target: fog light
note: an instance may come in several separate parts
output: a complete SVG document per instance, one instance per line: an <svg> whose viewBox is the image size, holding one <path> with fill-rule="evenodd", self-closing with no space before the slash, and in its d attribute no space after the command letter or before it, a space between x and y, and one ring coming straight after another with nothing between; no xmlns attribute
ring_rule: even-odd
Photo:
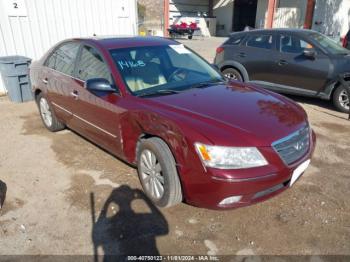
<svg viewBox="0 0 350 262"><path fill-rule="evenodd" d="M224 205L228 205L239 202L242 198L242 196L233 196L226 198L222 200L219 204L220 206Z"/></svg>

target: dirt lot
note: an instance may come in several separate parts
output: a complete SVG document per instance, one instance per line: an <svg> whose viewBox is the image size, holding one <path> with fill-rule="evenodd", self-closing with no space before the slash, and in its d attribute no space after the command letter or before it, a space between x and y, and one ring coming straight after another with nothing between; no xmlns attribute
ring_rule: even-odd
<svg viewBox="0 0 350 262"><path fill-rule="evenodd" d="M310 99L294 98L307 110L312 126L317 133L318 143L312 165L300 180L290 189L270 200L253 206L227 211L214 211L197 208L184 204L171 208L159 210L152 206L138 190L140 186L134 169L105 152L76 134L68 130L57 133L50 133L43 127L34 103L15 104L2 97L0 104L0 177L7 185L8 189L6 202L0 214L0 254L93 254L95 249L100 253L128 253L135 250L153 251L162 254L300 254L312 255L333 254L350 255L350 139L350 121L346 121L347 115L335 112L326 102ZM223 39L184 41L188 45L202 53L210 60L214 54L215 48ZM91 198L95 204L92 209Z"/></svg>

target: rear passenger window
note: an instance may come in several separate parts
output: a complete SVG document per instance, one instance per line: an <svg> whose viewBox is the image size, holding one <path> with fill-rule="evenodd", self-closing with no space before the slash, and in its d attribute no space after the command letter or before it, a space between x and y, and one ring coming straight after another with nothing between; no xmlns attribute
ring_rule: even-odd
<svg viewBox="0 0 350 262"><path fill-rule="evenodd" d="M46 66L52 69L55 69L56 56L54 54L54 53L49 57L48 58L45 63Z"/></svg>
<svg viewBox="0 0 350 262"><path fill-rule="evenodd" d="M78 78L84 81L95 78L102 78L107 79L112 85L113 83L111 75L111 74L108 67L101 56L97 51L97 50L93 48L88 46L84 46L82 50L78 68Z"/></svg>
<svg viewBox="0 0 350 262"><path fill-rule="evenodd" d="M75 64L75 60L79 49L79 43L71 42L70 43L64 44L54 51L50 57L46 60L45 65L62 73L69 75L73 75L74 68Z"/></svg>
<svg viewBox="0 0 350 262"><path fill-rule="evenodd" d="M240 35L236 36L231 36L229 40L226 43L226 44L231 45L238 45L243 41L244 37L244 35Z"/></svg>
<svg viewBox="0 0 350 262"><path fill-rule="evenodd" d="M251 47L267 49L272 49L273 47L273 36L271 35L254 35L249 38L246 45Z"/></svg>

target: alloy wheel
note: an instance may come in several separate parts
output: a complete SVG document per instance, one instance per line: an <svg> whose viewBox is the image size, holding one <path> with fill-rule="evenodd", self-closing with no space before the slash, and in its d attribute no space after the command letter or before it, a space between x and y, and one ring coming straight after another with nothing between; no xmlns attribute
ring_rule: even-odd
<svg viewBox="0 0 350 262"><path fill-rule="evenodd" d="M227 73L224 75L227 79L238 80L238 78L236 74L231 73Z"/></svg>
<svg viewBox="0 0 350 262"><path fill-rule="evenodd" d="M349 108L349 97L347 92L345 91L347 90L343 90L340 94L339 97L339 101L341 106L347 110L349 110L350 106Z"/></svg>
<svg viewBox="0 0 350 262"><path fill-rule="evenodd" d="M49 105L46 99L42 97L40 100L40 112L44 122L47 125L45 126L51 127L52 123L52 113L51 113Z"/></svg>
<svg viewBox="0 0 350 262"><path fill-rule="evenodd" d="M164 194L164 177L162 174L162 169L160 163L157 158L155 154L149 150L145 149L141 154L141 164L140 168L141 178L143 182L146 191L155 199L161 199Z"/></svg>

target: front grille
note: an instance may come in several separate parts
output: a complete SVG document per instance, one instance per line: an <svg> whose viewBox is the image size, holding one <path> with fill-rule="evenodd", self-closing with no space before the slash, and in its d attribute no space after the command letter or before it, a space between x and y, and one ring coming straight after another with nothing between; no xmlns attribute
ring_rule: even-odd
<svg viewBox="0 0 350 262"><path fill-rule="evenodd" d="M292 134L273 143L272 145L275 150L286 164L289 165L295 162L305 156L309 149L310 145L310 130L308 126L307 126Z"/></svg>

